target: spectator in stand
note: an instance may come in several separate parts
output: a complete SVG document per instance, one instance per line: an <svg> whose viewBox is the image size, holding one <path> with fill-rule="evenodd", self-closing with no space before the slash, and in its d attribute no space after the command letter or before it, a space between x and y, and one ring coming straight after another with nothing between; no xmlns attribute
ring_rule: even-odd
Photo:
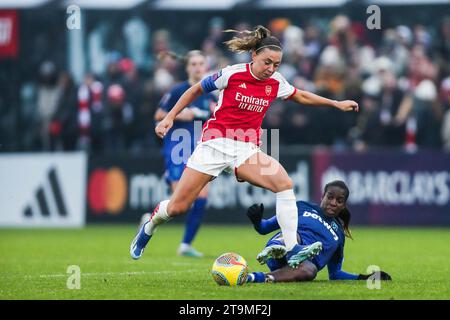
<svg viewBox="0 0 450 320"><path fill-rule="evenodd" d="M441 135L443 143L444 150L450 151L450 77L443 80L441 87L441 100L443 104L444 108L444 113L442 125Z"/></svg>
<svg viewBox="0 0 450 320"><path fill-rule="evenodd" d="M157 106L162 97L156 90L154 82L151 80L147 80L143 85L142 98L139 103L135 108L135 118L133 128L133 142L132 151L139 153L146 152L151 148L160 147L161 141L154 134L154 122L153 118L157 108Z"/></svg>
<svg viewBox="0 0 450 320"><path fill-rule="evenodd" d="M100 81L96 80L92 74L87 74L84 79L83 82L78 89L78 131L79 135L78 142L78 148L84 150L88 150L95 153L104 151L105 120L105 110L103 100L103 85Z"/></svg>
<svg viewBox="0 0 450 320"><path fill-rule="evenodd" d="M107 90L106 115L107 119L106 131L106 148L107 152L114 152L127 150L131 144L132 130L133 128L134 112L132 105L126 100L126 95L123 87L117 84L115 84L110 86Z"/></svg>
<svg viewBox="0 0 450 320"><path fill-rule="evenodd" d="M154 72L154 80L155 88L161 96L169 90L175 83L177 79L177 74L178 62L172 57L168 55L162 55L158 62Z"/></svg>
<svg viewBox="0 0 450 320"><path fill-rule="evenodd" d="M403 101L396 117L397 123L406 123L406 130L405 147L407 151L416 151L418 147L425 148L437 148L441 146L440 134L440 130L442 115L442 111L441 107L437 102L437 91L433 82L427 79L420 82L418 86L414 89L413 93L408 95Z"/></svg>
<svg viewBox="0 0 450 320"><path fill-rule="evenodd" d="M36 130L37 128L36 143L39 149L48 151L51 150L55 150L56 146L55 136L56 126L52 126L52 120L56 113L61 93L61 89L58 82L58 72L55 63L51 61L46 61L41 64L39 71L39 81L37 95L37 123Z"/></svg>
<svg viewBox="0 0 450 320"><path fill-rule="evenodd" d="M57 104L56 111L50 124L50 133L53 139L59 142L59 148L66 151L75 150L77 143L77 116L78 112L77 97L77 91L73 79L70 74L66 72L62 72L59 79L60 95Z"/></svg>
<svg viewBox="0 0 450 320"><path fill-rule="evenodd" d="M119 67L123 75L122 79L123 87L126 96L129 103L136 109L142 107L143 91L143 82L140 76L139 72L134 63L130 58L124 58L119 61ZM142 137L137 124L138 117L137 114L134 118L134 124L130 133L130 138L131 140L130 145L131 151L134 151L138 152L140 147L140 141ZM145 118L145 114L140 113L144 110L139 110L140 114ZM151 121L151 118L148 120Z"/></svg>
<svg viewBox="0 0 450 320"><path fill-rule="evenodd" d="M357 141L366 148L384 146L395 147L405 143L407 131L409 140L420 139L422 122L435 125L427 139L435 141L421 142L428 147L441 147L439 141L446 143L446 121L444 115L448 108L445 99L428 100L425 114L432 116L428 120L416 119L421 123L415 123L416 107L422 110L414 91L425 80L431 80L436 88L443 87L443 80L450 76L450 16L436 17L436 28L430 24L408 24L409 18L405 17L405 25L383 25L382 40L377 32L368 32L364 25L340 13L330 19L313 19L301 22L280 17L267 21L272 33L280 38L284 48L283 63L280 70L291 83L299 83L298 88L337 100L347 97L368 106L368 110L356 115L345 116L325 108L311 108L301 109L274 105L268 112L265 121L266 128L280 128L281 143L321 144L338 147L352 145ZM249 55L229 53L224 50L223 37L224 19L213 16L203 34L186 36L189 28L178 33L170 29L151 30L151 45L125 40L122 33L111 42L109 38L113 26L129 35L134 30L145 36L147 22L134 19L127 20L121 29L115 22L111 25L99 23L87 44L89 73L94 73L103 80L83 81L79 89L79 147L102 152L108 117L104 115L108 88L113 85L121 85L127 100L136 110L132 140L132 151L147 150L141 146L160 144L154 137L146 138L149 128L144 123L154 109L143 98L144 84L148 79L146 98L156 102L178 81L184 77L182 65L169 56L154 63L160 53L169 50L183 52L196 43L201 44L211 71L220 70L228 65L247 61ZM23 127L34 128L20 138L21 142L10 142L11 146L44 150L73 148L73 135L63 131L71 128L59 124L62 115L61 106L70 94L70 89L59 87L55 62L42 63L39 82L29 80L35 72L39 54L21 70L25 76L20 86L24 95L30 97L33 107L26 107L26 99L22 99L19 123L7 120L0 123L2 132L14 132ZM365 80L377 77L377 95L362 94ZM140 68L135 68L138 61L121 57L125 53L130 57L131 47L139 51ZM237 21L232 28L239 31L250 29L247 21ZM380 58L390 62L381 72L377 65ZM442 128L440 138L436 139L436 128ZM302 140L294 139L290 135L300 135ZM145 63L141 60L147 55L151 56ZM3 118L14 117L13 111Z"/></svg>
<svg viewBox="0 0 450 320"><path fill-rule="evenodd" d="M435 45L434 50L436 57L436 63L440 71L439 79L442 79L450 75L450 16L447 16L442 19L440 26L439 31L435 39L436 44Z"/></svg>
<svg viewBox="0 0 450 320"><path fill-rule="evenodd" d="M351 133L352 138L357 140L353 147L359 150L364 150L371 146L379 147L386 146L400 146L404 143L405 131L403 122L398 123L394 121L398 111L399 106L403 98L403 92L397 88L397 81L392 69L393 64L389 58L383 56L376 59L374 63L374 73L371 77L364 81L362 86L363 92L362 102L363 106L362 111L359 115L357 124Z"/></svg>
<svg viewBox="0 0 450 320"><path fill-rule="evenodd" d="M121 55L120 53L116 51L111 51L107 56L107 69L102 81L103 84L105 88L107 88L111 85L114 84L118 84L122 85L123 81L123 74L119 63L121 59Z"/></svg>
<svg viewBox="0 0 450 320"><path fill-rule="evenodd" d="M423 80L427 79L436 80L437 78L438 71L436 67L432 62L426 55L425 47L421 44L417 44L412 47L411 54L409 61L409 65L408 70L409 80L411 88L417 87Z"/></svg>

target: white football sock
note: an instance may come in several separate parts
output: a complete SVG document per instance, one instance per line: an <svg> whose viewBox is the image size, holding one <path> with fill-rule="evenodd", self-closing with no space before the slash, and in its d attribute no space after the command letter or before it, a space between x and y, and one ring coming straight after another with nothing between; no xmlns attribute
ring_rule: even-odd
<svg viewBox="0 0 450 320"><path fill-rule="evenodd" d="M168 215L167 211L167 207L169 202L169 200L164 200L159 203L159 207L158 209L154 214L150 221L146 226L145 224L144 232L148 235L152 235L155 231L157 227L158 226L170 220L172 218Z"/></svg>
<svg viewBox="0 0 450 320"><path fill-rule="evenodd" d="M188 250L191 249L191 245L186 243L181 243L179 247L179 251L182 251L183 252Z"/></svg>
<svg viewBox="0 0 450 320"><path fill-rule="evenodd" d="M275 277L273 275L267 274L265 276L265 282L267 283L271 283L275 282Z"/></svg>
<svg viewBox="0 0 450 320"><path fill-rule="evenodd" d="M276 217L281 229L286 248L289 252L297 243L298 212L297 208L295 195L293 189L289 189L281 192L276 193Z"/></svg>

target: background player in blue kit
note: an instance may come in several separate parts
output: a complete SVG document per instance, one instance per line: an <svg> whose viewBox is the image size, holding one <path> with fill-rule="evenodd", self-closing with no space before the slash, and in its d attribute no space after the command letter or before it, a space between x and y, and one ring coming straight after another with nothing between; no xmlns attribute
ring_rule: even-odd
<svg viewBox="0 0 450 320"><path fill-rule="evenodd" d="M165 163L166 173L165 171L166 180L170 185L172 193L179 181L188 159L194 149L199 136L197 137L194 129L197 121L197 130L201 132L202 122L210 117L211 110L217 99L213 94L207 93L202 95L195 100L177 116L173 126L163 140L163 155ZM205 75L207 71L207 64L205 56L198 50L194 50L187 53L185 58L188 80L174 86L172 90L163 97L157 110L154 117L155 121L161 121L173 107L186 90L201 80ZM200 226L205 209L208 191L206 186L201 192L191 208L187 217L185 231L182 242L178 249L178 254L183 256L202 257L203 254L194 249L191 245Z"/></svg>
<svg viewBox="0 0 450 320"><path fill-rule="evenodd" d="M285 258L286 252L281 232L276 233L269 241L264 249L256 258L262 264L267 263L271 273L255 272L249 274L247 282L288 282L313 280L321 269L327 266L330 280L360 280L367 279L372 275L354 274L348 273L342 270L342 266L344 254L345 237L352 238L349 226L351 215L346 205L349 194L349 189L343 181L336 180L329 183L325 186L320 206L309 202L298 201L297 205L299 218L297 231L300 245L312 245L318 242L322 244L321 248L315 252L296 269L289 267ZM264 235L280 229L275 216L269 219L262 219L263 213L263 204L255 204L249 208L247 213L257 232ZM390 275L381 270L378 276L382 280L391 280Z"/></svg>

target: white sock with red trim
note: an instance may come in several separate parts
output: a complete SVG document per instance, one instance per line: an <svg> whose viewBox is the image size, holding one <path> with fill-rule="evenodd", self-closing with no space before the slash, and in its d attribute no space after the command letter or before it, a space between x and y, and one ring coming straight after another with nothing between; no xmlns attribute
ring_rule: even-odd
<svg viewBox="0 0 450 320"><path fill-rule="evenodd" d="M162 224L172 219L171 218L167 212L167 208L169 201L170 200L164 200L159 203L156 207L150 218L150 222L149 223L145 225L144 232L148 235L152 235L155 231L157 227L158 226Z"/></svg>
<svg viewBox="0 0 450 320"><path fill-rule="evenodd" d="M276 193L276 217L282 233L286 248L289 252L297 243L298 212L297 208L295 195L293 189L291 189Z"/></svg>

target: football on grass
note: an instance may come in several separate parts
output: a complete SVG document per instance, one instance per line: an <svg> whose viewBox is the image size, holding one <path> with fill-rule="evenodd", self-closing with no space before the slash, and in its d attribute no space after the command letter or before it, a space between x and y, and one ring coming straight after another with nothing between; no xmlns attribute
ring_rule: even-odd
<svg viewBox="0 0 450 320"><path fill-rule="evenodd" d="M245 283L247 278L248 270L247 262L243 257L238 254L230 252L232 253L225 253L218 257L214 262L211 272L214 279L216 283L220 285L231 286L241 285Z"/></svg>

